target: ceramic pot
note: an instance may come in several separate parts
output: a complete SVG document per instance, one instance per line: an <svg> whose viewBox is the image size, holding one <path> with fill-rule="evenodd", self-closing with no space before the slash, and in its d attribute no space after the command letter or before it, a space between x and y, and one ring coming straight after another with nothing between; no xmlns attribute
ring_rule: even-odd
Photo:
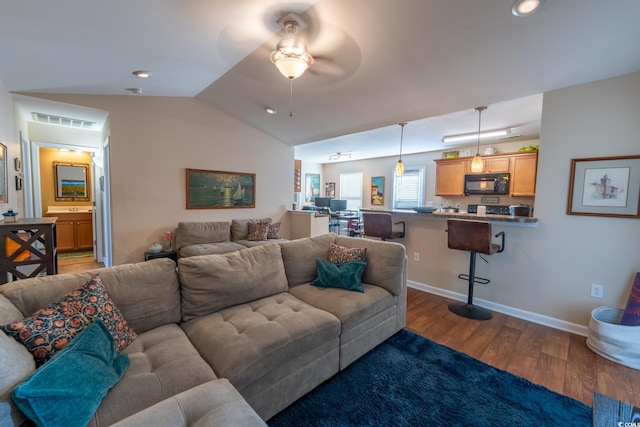
<svg viewBox="0 0 640 427"><path fill-rule="evenodd" d="M147 252L152 253L159 253L161 252L163 248L162 245L157 242L154 242L152 245L147 248Z"/></svg>

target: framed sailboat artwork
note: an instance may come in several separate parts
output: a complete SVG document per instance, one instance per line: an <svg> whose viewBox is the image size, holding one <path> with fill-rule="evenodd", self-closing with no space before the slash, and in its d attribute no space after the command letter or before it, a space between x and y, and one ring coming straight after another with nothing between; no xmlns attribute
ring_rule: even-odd
<svg viewBox="0 0 640 427"><path fill-rule="evenodd" d="M255 208L255 197L256 175L251 173L247 173L220 171L215 171L196 169L186 169L186 209L218 209L241 208Z"/></svg>

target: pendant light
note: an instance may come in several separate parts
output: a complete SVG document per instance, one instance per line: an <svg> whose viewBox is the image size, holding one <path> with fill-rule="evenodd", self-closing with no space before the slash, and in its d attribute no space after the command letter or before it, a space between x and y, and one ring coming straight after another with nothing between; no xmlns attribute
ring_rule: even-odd
<svg viewBox="0 0 640 427"><path fill-rule="evenodd" d="M483 161L479 151L480 136L481 124L481 113L488 108L484 106L475 107L474 111L478 111L479 115L477 143L477 149L476 154L473 159L471 165L471 172L483 172Z"/></svg>
<svg viewBox="0 0 640 427"><path fill-rule="evenodd" d="M400 123L401 129L400 153L399 159L396 165L395 170L395 174L396 176L400 176L404 174L404 165L401 158L402 154L402 150L403 136L404 126L408 123Z"/></svg>

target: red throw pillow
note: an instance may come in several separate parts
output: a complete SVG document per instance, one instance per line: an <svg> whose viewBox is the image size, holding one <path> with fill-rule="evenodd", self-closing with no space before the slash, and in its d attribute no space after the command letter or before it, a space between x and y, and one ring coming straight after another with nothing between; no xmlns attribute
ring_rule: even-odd
<svg viewBox="0 0 640 427"><path fill-rule="evenodd" d="M273 223L269 224L267 239L280 239L280 234L281 222L275 222L277 223Z"/></svg>
<svg viewBox="0 0 640 427"><path fill-rule="evenodd" d="M329 249L328 260L333 263L339 265L348 262L366 262L366 248L350 248L344 247L333 243L329 243Z"/></svg>
<svg viewBox="0 0 640 427"><path fill-rule="evenodd" d="M69 293L47 307L39 310L29 317L0 327L8 335L12 336L26 347L33 355L37 366L41 366L57 352L66 346L73 337L98 318L102 320L109 330L114 340L116 350L120 351L138 337L126 321L107 293L99 275L94 275L84 286Z"/></svg>
<svg viewBox="0 0 640 427"><path fill-rule="evenodd" d="M267 240L268 233L269 229L269 223L265 222L251 223L251 221L248 225L248 231L247 240L252 241L258 241Z"/></svg>

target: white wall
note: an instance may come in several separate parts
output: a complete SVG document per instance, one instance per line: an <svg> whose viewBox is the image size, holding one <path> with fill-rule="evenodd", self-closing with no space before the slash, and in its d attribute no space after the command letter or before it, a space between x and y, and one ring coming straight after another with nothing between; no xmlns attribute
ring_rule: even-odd
<svg viewBox="0 0 640 427"><path fill-rule="evenodd" d="M0 213L6 212L9 208L19 213L22 205L22 193L15 190L15 177L17 173L14 168L13 158L20 157L20 145L19 140L14 123L14 114L12 97L7 91L3 83L0 80L0 143L4 144L7 148L7 156L8 202L0 206Z"/></svg>
<svg viewBox="0 0 640 427"><path fill-rule="evenodd" d="M113 96L48 95L43 97L67 103L101 109L109 112L110 138L113 246L114 264L141 261L146 247L160 239L164 231L173 230L179 221L213 221L240 218L270 217L276 220L283 220L283 235L288 232L285 210L291 206L293 182L293 149L286 145L193 98ZM256 173L256 208L210 209L186 210L185 168Z"/></svg>

